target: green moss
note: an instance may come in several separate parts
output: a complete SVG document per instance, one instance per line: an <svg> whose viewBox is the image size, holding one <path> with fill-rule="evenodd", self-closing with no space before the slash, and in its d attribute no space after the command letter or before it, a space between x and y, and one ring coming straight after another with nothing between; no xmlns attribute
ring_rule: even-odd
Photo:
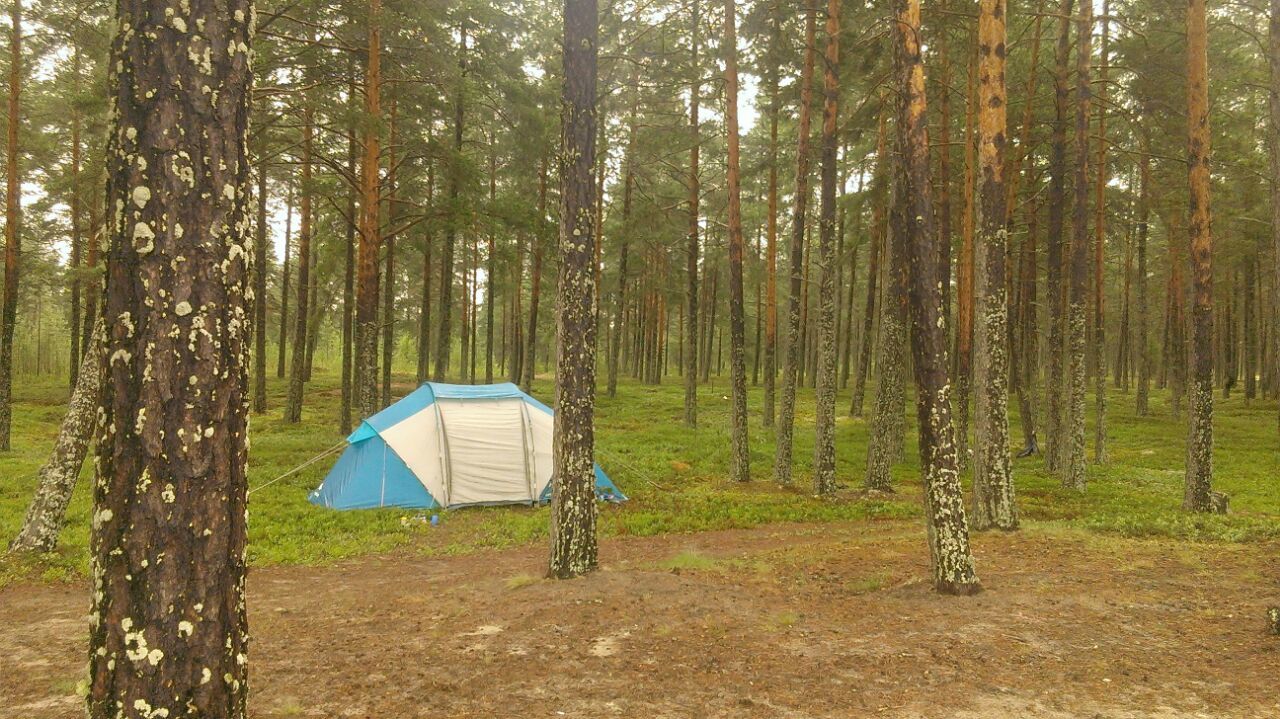
<svg viewBox="0 0 1280 719"><path fill-rule="evenodd" d="M599 395L597 407L598 461L633 501L620 505L601 505L599 528L605 537L654 535L754 527L766 524L914 518L920 517L913 400L903 409L908 422L906 459L892 467L897 494L872 497L843 492L838 500L821 500L812 496L814 395L801 388L797 405L794 483L785 489L772 482L773 434L759 427L760 387L750 390L752 483L730 483L727 377L699 389L699 429L683 426L683 386L676 377L657 387L622 381L614 399ZM1226 516L1189 515L1181 510L1186 424L1171 416L1167 392L1153 392L1150 418L1135 416L1133 396L1112 392L1108 399L1108 465L1088 464L1088 490L1083 494L1065 490L1039 457L1014 461L1013 469L1020 514L1025 522L1129 536L1244 543L1280 537L1280 484L1274 481L1280 450L1275 440L1275 403L1219 400L1215 413L1215 488L1230 494L1232 513ZM281 422L286 382L270 382L269 413L251 419L250 486L259 489L250 496L250 560L254 565L323 564L364 554L403 550L429 555L450 555L542 543L546 538L549 513L545 507L505 507L441 512L438 528L401 509L338 512L314 508L305 498L333 465L330 457L269 486L263 485L343 440L336 423L339 389L335 372L318 364L299 425ZM52 447L67 395L62 377L17 382L12 451L0 457L0 541L16 534L35 483L35 472ZM87 572L90 497L87 481L76 490L59 550L47 558L0 556L0 586L18 580L62 581L81 577ZM850 490L861 485L866 464L868 422L845 417L848 389L837 397L836 481ZM534 383L534 394L546 401L552 396L549 376ZM398 376L397 397L412 389L409 376ZM1012 436L1020 437L1016 402L1011 404Z"/></svg>

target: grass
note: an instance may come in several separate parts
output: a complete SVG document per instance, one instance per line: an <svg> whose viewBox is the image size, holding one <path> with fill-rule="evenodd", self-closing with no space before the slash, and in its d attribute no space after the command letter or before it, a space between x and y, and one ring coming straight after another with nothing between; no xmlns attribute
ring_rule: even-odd
<svg viewBox="0 0 1280 719"><path fill-rule="evenodd" d="M721 378L699 389L699 428L683 427L681 379L673 376L657 387L622 381L616 398L600 397L597 406L598 460L632 501L602 506L599 527L604 536L644 536L757 526L772 523L919 517L918 471L914 432L908 432L906 458L893 469L899 492L892 497L866 497L847 491L837 500L817 500L810 491L814 411L813 390L801 389L797 417L794 485L784 488L770 482L774 439L759 423L760 388L750 391L752 483L738 484L726 480L729 455L727 382ZM1280 483L1273 481L1280 459L1274 402L1220 401L1216 411L1215 486L1232 496L1229 516L1194 516L1180 511L1185 422L1172 417L1165 392L1154 393L1151 417L1136 417L1131 396L1112 390L1108 398L1108 463L1089 467L1089 489L1083 494L1063 489L1038 458L1015 461L1019 508L1026 522L1106 534L1227 542L1245 542L1280 537ZM332 465L332 456L268 485L282 475L343 440L336 423L339 395L336 374L318 366L300 425L286 425L280 418L285 382L271 381L268 413L252 418L250 468L250 562L256 566L318 564L400 548L426 555L452 555L527 544L547 537L547 508L509 507L442 512L438 528L405 510L329 511L313 507L305 499ZM35 472L52 446L68 394L60 378L25 378L15 384L13 450L0 458L0 542L16 533L35 482ZM56 581L82 577L87 571L89 484L83 481L74 496L58 553L45 558L0 557L0 586L18 579ZM847 416L848 390L838 397L837 470L839 480L853 490L860 484L866 459L867 423ZM553 395L549 376L534 384L533 393L546 401ZM411 390L411 377L397 375L396 396Z"/></svg>

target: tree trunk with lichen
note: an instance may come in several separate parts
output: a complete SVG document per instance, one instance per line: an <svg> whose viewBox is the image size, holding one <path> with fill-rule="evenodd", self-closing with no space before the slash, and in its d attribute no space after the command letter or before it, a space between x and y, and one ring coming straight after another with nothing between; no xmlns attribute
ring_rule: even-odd
<svg viewBox="0 0 1280 719"><path fill-rule="evenodd" d="M1190 194L1189 201L1190 273L1191 277L1190 364L1188 387L1189 417L1184 502L1184 509L1197 512L1225 512L1225 496L1212 490L1213 454L1213 403L1212 386L1214 366L1212 347L1214 329L1211 219L1210 204L1210 139L1207 64L1207 33L1205 0L1189 0L1187 19L1188 177Z"/></svg>
<svg viewBox="0 0 1280 719"><path fill-rule="evenodd" d="M341 367L341 394L338 421L340 433L346 435L352 431L352 407L354 396L353 355L355 338L356 242L358 223L355 186L347 186L347 194L345 231L343 253L344 257ZM358 166L358 153L354 126L348 126L345 132L347 149L347 168L352 178L360 177ZM347 67L348 93L348 109L355 111L356 101L354 62L349 59Z"/></svg>
<svg viewBox="0 0 1280 719"><path fill-rule="evenodd" d="M364 118L366 128L363 142L364 154L361 165L360 237L357 258L356 315L355 320L354 374L356 409L360 416L368 417L380 410L377 372L379 335L379 278L378 263L381 246L380 205L380 143L379 127L381 119L381 0L370 0L368 15L368 51L366 62Z"/></svg>
<svg viewBox="0 0 1280 719"><path fill-rule="evenodd" d="M789 255L789 284L787 326L788 338L781 379L781 392L775 449L774 480L780 484L790 484L792 476L793 437L798 371L801 360L800 351L800 325L805 229L809 191L809 142L812 98L812 82L815 60L817 0L806 0L805 37L805 49L800 82L800 106L798 111L795 191Z"/></svg>
<svg viewBox="0 0 1280 719"><path fill-rule="evenodd" d="M557 578L570 578L591 572L597 565L593 414L594 410L596 322L593 222L596 120L597 50L598 18L596 0L564 0L564 79L562 99L562 136L559 162L561 182L560 264L557 321L558 351L556 374L553 489L551 515L551 550L549 574Z"/></svg>
<svg viewBox="0 0 1280 719"><path fill-rule="evenodd" d="M530 392L535 375L537 355L537 332L542 280L544 245L543 229L546 222L547 184L547 163L545 158L540 162L539 180L538 219L531 239L533 255L531 273L531 285L529 315L522 364L523 375L521 386L526 393Z"/></svg>
<svg viewBox="0 0 1280 719"><path fill-rule="evenodd" d="M1271 224L1274 270L1272 289L1272 296L1274 307L1273 316L1280 319L1280 0L1271 0L1269 18L1269 119L1271 186ZM1280 327L1272 326L1272 357L1280 359ZM1272 379L1278 383L1275 389L1280 394L1280 372Z"/></svg>
<svg viewBox="0 0 1280 719"><path fill-rule="evenodd" d="M259 157L257 164L257 191L256 195L257 209L255 231L253 277L254 296L253 307L254 318L253 322L254 364L252 409L256 413L266 412L267 352L266 338L267 318L267 270L268 244L270 240L267 212L268 186L268 170L264 159Z"/></svg>
<svg viewBox="0 0 1280 719"><path fill-rule="evenodd" d="M779 70L780 60L778 56L782 44L780 10L775 4L770 21L770 32L765 75L768 87L769 126L767 222L765 260L765 301L764 384L762 414L763 427L771 427L775 425L777 372L777 267L779 119L780 115Z"/></svg>
<svg viewBox="0 0 1280 719"><path fill-rule="evenodd" d="M1035 415L1037 410L1036 383L1038 373L1037 272L1037 257L1038 203L1034 192L1025 206L1026 230L1020 253L1020 264L1015 270L1019 276L1013 310L1006 319L1010 324L1010 378L1018 398L1024 445L1017 456L1026 458L1039 452ZM1021 136L1017 146L1006 154L1009 169L1006 174L1005 228L1011 232L1018 203L1021 173L1028 160L1033 158L1031 145L1038 71L1028 72L1021 125ZM1029 67L1038 69L1042 37L1042 4L1037 2Z"/></svg>
<svg viewBox="0 0 1280 719"><path fill-rule="evenodd" d="M70 240L71 248L68 266L72 274L70 287L69 330L70 339L69 384L73 391L77 384L82 351L87 351L87 343L82 346L83 331L81 316L81 290L82 286L81 269L83 250L81 211L81 120L79 108L73 105L71 113L69 210L71 233ZM81 61L78 47L72 46L72 75L79 83Z"/></svg>
<svg viewBox="0 0 1280 719"><path fill-rule="evenodd" d="M1064 370L1065 349L1064 342L1064 238L1065 232L1067 116L1070 91L1069 83L1071 14L1074 6L1073 0L1061 0L1058 16L1059 28L1055 57L1054 88L1055 92L1054 113L1050 144L1048 206L1046 249L1046 282L1048 310L1048 338L1046 374L1045 462L1050 471L1058 472L1064 444L1063 428Z"/></svg>
<svg viewBox="0 0 1280 719"><path fill-rule="evenodd" d="M689 123L690 127L690 155L688 199L688 221L686 263L686 321L693 337L697 337L699 324L698 290L699 276L698 264L699 252L699 208L700 190L699 175L700 135L699 116L701 89L701 76L698 67L698 58L700 34L700 0L693 0L691 7L691 65L695 70L690 95ZM699 351L695 343L686 357L684 384L684 423L693 428L697 423L697 389L699 366ZM704 377L709 363L704 359L701 365Z"/></svg>
<svg viewBox="0 0 1280 719"><path fill-rule="evenodd" d="M1093 294L1092 338L1090 342L1094 365L1095 412L1094 441L1094 463L1105 463L1107 458L1106 447L1106 391L1107 361L1106 356L1104 270L1105 222L1106 217L1105 194L1108 178L1106 161L1107 149L1107 126L1109 51L1109 35L1110 7L1109 0L1103 0L1101 23L1099 77L1098 136L1095 206Z"/></svg>
<svg viewBox="0 0 1280 719"><path fill-rule="evenodd" d="M396 303L395 266L398 231L397 223L400 209L397 198L398 164L396 153L399 148L397 134L397 98L392 96L388 122L388 148L386 187L386 212L384 244L384 266L380 294L382 314L381 325L381 348L382 352L380 394L380 406L384 408L391 405L392 369L395 345L395 309Z"/></svg>
<svg viewBox="0 0 1280 719"><path fill-rule="evenodd" d="M955 390L954 398L957 451L961 467L967 466L970 457L969 434L973 388L973 350L975 310L975 241L977 212L978 116L978 77L977 53L969 64L965 139L964 196L961 245L957 270L957 292L955 334ZM945 324L945 295L944 291L944 328Z"/></svg>
<svg viewBox="0 0 1280 719"><path fill-rule="evenodd" d="M637 90L632 99L628 117L628 136L622 181L623 185L623 199L622 222L619 238L620 244L618 270L618 289L614 299L613 325L609 340L609 351L607 369L607 393L610 398L616 395L619 366L626 309L630 233L631 229L630 221L633 202L634 178L639 94Z"/></svg>
<svg viewBox="0 0 1280 719"><path fill-rule="evenodd" d="M730 289L730 377L731 393L730 402L731 456L730 479L743 482L749 481L750 462L749 458L745 350L744 265L744 243L742 226L740 160L738 121L738 77L736 35L736 0L725 0L724 37L725 59L725 116L728 145L726 174L728 195L728 249Z"/></svg>
<svg viewBox="0 0 1280 719"><path fill-rule="evenodd" d="M312 169L314 112L310 101L304 97L302 110L301 177L300 222L299 220L297 294L293 335L293 351L284 419L285 423L299 423L302 418L302 412L310 303L312 253L311 248L313 220L313 190Z"/></svg>
<svg viewBox="0 0 1280 719"><path fill-rule="evenodd" d="M1147 416L1149 412L1149 397L1151 378L1151 354L1149 345L1148 268L1147 253L1150 206L1149 194L1150 172L1150 159L1146 131L1140 131L1139 192L1137 203L1136 251L1137 273L1136 278L1137 310L1135 343L1138 351L1138 371L1135 395L1136 413L1140 416Z"/></svg>
<svg viewBox="0 0 1280 719"><path fill-rule="evenodd" d="M252 2L194 0L169 17L142 0L124 0L118 5L119 27L113 46L113 126L107 153L108 205L118 208L108 229L109 251L104 317L107 323L91 543L93 597L90 624L87 708L90 719L130 716L200 716L236 719L246 716L248 636L245 603L247 497L248 323L250 225L249 158L246 150L251 82ZM213 41L225 50L208 54Z"/></svg>
<svg viewBox="0 0 1280 719"><path fill-rule="evenodd" d="M827 39L824 68L824 116L821 148L819 234L819 286L818 291L816 401L815 419L814 490L818 496L833 494L836 489L835 464L835 401L837 377L836 356L836 294L835 281L837 256L836 243L837 161L837 126L839 106L839 58L840 0L828 0L826 27Z"/></svg>
<svg viewBox="0 0 1280 719"><path fill-rule="evenodd" d="M901 188L895 176L892 181L887 172L883 180L892 218L887 232L881 229L880 235L888 262L881 305L876 367L877 381L876 394L869 431L866 471L864 485L867 489L886 492L893 491L891 471L893 464L902 458L905 429L904 407L907 366L906 354L908 307L906 255L900 242L901 226L893 223L901 212L897 204L905 200L899 195Z"/></svg>
<svg viewBox="0 0 1280 719"><path fill-rule="evenodd" d="M981 590L969 545L969 537L958 470L949 393L946 334L942 321L943 299L939 264L931 226L932 217L929 178L927 111L920 39L920 0L894 0L894 69L898 100L897 136L900 160L897 164L897 199L894 206L895 243L904 251L909 296L913 363L916 386L919 447L924 485L925 513L928 532L934 589L943 594L973 595Z"/></svg>
<svg viewBox="0 0 1280 719"><path fill-rule="evenodd" d="M65 514L90 445L101 395L102 337L103 328L99 326L93 332L90 344L85 348L67 411L59 428L54 450L45 464L39 469L37 488L20 530L9 546L10 551L27 552L53 552L56 548L60 533L65 523Z"/></svg>
<svg viewBox="0 0 1280 719"><path fill-rule="evenodd" d="M1079 491L1086 488L1085 410L1087 386L1087 323L1089 248L1089 149L1092 6L1090 2L1081 2L1077 24L1076 97L1074 199L1068 280L1067 331L1067 393L1062 431L1065 436L1059 470L1063 487Z"/></svg>
<svg viewBox="0 0 1280 719"><path fill-rule="evenodd" d="M468 38L466 21L462 21L459 29L458 64L459 76L454 98L453 153L448 165L448 205L452 214L446 226L440 264L439 313L434 361L433 380L437 382L445 382L452 350L452 314L454 287L457 260L456 249L459 220L458 213L462 179L461 156L463 148L465 111L465 87L467 71L466 55ZM532 356L530 352L528 380L532 381ZM543 212L536 221L541 224L545 217ZM537 297L535 288L534 303L535 310Z"/></svg>
<svg viewBox="0 0 1280 719"><path fill-rule="evenodd" d="M882 105L878 125L876 149L876 163L872 181L872 226L870 234L870 259L868 267L864 314L854 387L851 400L850 415L857 418L863 415L866 381L869 374L873 348L878 345L873 340L877 307L877 287L881 270L881 260L887 238L887 205L890 199L889 194L888 165L886 157L887 114L884 109L882 95Z"/></svg>
<svg viewBox="0 0 1280 719"><path fill-rule="evenodd" d="M6 140L6 196L5 219L4 285L0 318L0 451L9 451L11 447L13 338L15 333L18 296L20 246L21 196L19 170L20 151L18 137L21 115L20 103L22 84L22 0L13 0L11 5L10 62Z"/></svg>
<svg viewBox="0 0 1280 719"><path fill-rule="evenodd" d="M1009 458L1007 310L1006 270L1007 266L1007 235L1005 201L1006 88L1005 83L1006 0L980 0L979 11L978 51L979 61L979 109L978 165L981 192L977 203L976 284L975 389L974 528L1017 529L1018 521Z"/></svg>

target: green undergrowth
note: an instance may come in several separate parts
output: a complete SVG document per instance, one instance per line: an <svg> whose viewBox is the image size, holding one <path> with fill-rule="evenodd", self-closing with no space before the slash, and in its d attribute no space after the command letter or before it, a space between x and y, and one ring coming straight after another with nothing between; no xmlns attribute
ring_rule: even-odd
<svg viewBox="0 0 1280 719"><path fill-rule="evenodd" d="M674 377L655 387L623 379L616 397L599 396L597 407L598 461L632 501L602 507L599 524L604 537L642 536L754 527L766 524L919 518L918 462L913 431L909 432L903 460L895 466L896 495L868 497L857 492L866 462L867 421L847 417L849 391L842 391L837 401L837 474L845 488L835 500L818 500L811 492L813 391L802 388L797 413L794 484L783 488L772 482L773 436L759 421L760 388L751 389L751 483L729 483L728 384L721 378L699 389L699 428L684 427L681 379ZM1244 542L1280 537L1280 444L1276 440L1276 405L1271 402L1220 401L1216 413L1215 487L1231 495L1232 514L1224 517L1193 516L1180 511L1185 422L1172 416L1163 391L1154 393L1150 418L1134 415L1132 395L1112 389L1108 399L1108 462L1090 465L1088 490L1082 494L1061 488L1039 457L1014 461L1019 505L1024 521L1125 536ZM339 396L336 374L318 366L300 425L286 425L280 418L285 382L272 379L268 412L251 420L250 560L254 565L317 564L396 549L437 557L545 542L549 515L546 507L479 508L440 513L439 526L431 526L429 514L400 510L337 512L313 507L305 499L336 460L336 453L281 479L282 475L343 441L336 423ZM19 527L41 463L52 446L68 393L61 382L51 379L17 381L12 452L0 456L0 541L7 541ZM82 577L87 568L89 485L83 481L74 496L58 553L42 558L0 557L0 586L19 579L55 581ZM532 393L550 403L550 377L541 377ZM396 396L412 390L411 376L397 376ZM1021 437L1015 402L1011 435ZM908 427L914 427L914 409L907 406Z"/></svg>

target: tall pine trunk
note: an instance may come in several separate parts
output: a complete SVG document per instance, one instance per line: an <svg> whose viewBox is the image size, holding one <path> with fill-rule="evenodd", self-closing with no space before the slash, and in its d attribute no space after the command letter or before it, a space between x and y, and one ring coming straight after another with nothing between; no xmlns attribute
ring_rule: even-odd
<svg viewBox="0 0 1280 719"><path fill-rule="evenodd" d="M293 351L284 421L288 423L301 422L305 374L310 300L312 256L311 247L313 220L313 170L312 166L314 113L310 100L303 96L301 158L301 187L298 256L297 296L293 336Z"/></svg>
<svg viewBox="0 0 1280 719"><path fill-rule="evenodd" d="M835 277L838 270L836 244L837 159L838 149L837 127L839 107L839 56L840 0L828 0L826 27L827 39L824 68L824 116L822 134L820 181L819 256L818 359L816 377L817 392L815 417L814 492L820 496L832 494L836 491L835 465L835 397L837 389L836 330L837 301Z"/></svg>
<svg viewBox="0 0 1280 719"><path fill-rule="evenodd" d="M1048 310L1048 338L1046 373L1045 459L1049 471L1057 471L1062 457L1063 437L1063 394L1067 384L1064 380L1064 309L1065 305L1064 278L1064 239L1065 231L1067 115L1070 92L1069 82L1071 13L1074 6L1073 0L1061 0L1059 11L1059 30L1056 47L1054 80L1055 98L1049 162L1049 178L1046 250L1046 282Z"/></svg>
<svg viewBox="0 0 1280 719"><path fill-rule="evenodd" d="M67 411L59 428L53 451L38 473L37 489L27 510L21 529L9 546L10 551L54 552L64 523L66 512L90 445L101 396L102 354L102 327L98 326L92 333L90 343L85 349Z"/></svg>
<svg viewBox="0 0 1280 719"><path fill-rule="evenodd" d="M533 246L533 257L531 275L531 287L528 326L523 362L523 379L521 384L524 391L530 392L535 373L537 354L537 330L542 280L543 258L543 228L546 222L547 174L546 161L544 157L540 167L539 182L538 219L532 240Z"/></svg>
<svg viewBox="0 0 1280 719"><path fill-rule="evenodd" d="M1083 492L1086 485L1085 414L1087 370L1087 324L1089 245L1088 221L1089 215L1089 138L1091 86L1090 81L1091 59L1092 5L1090 0L1081 1L1077 25L1076 93L1074 195L1069 271L1068 303L1066 320L1067 338L1067 397L1062 430L1065 436L1059 468L1063 487Z"/></svg>
<svg viewBox="0 0 1280 719"><path fill-rule="evenodd" d="M368 417L380 410L377 373L379 329L379 278L378 263L381 246L380 203L380 139L379 128L381 121L381 0L370 0L368 12L368 50L366 63L364 119L366 127L364 139L364 154L361 166L360 236L358 251L354 371L357 409L361 417Z"/></svg>
<svg viewBox="0 0 1280 719"><path fill-rule="evenodd" d="M805 226L809 193L809 154L812 95L812 81L815 63L817 0L806 0L805 39L804 57L800 79L800 103L797 127L796 174L789 257L789 281L786 352L782 375L781 401L778 418L774 470L775 481L781 484L790 484L792 475L793 436L798 373L801 360L800 349L801 294L803 273Z"/></svg>
<svg viewBox="0 0 1280 719"><path fill-rule="evenodd" d="M619 235L620 241L617 294L613 300L614 307L612 331L609 340L609 350L607 370L607 393L610 398L616 395L619 366L626 309L631 212L633 200L634 172L637 132L637 117L639 94L638 89L632 99L628 120L628 137L624 161L623 184L623 203L622 226Z"/></svg>
<svg viewBox="0 0 1280 719"><path fill-rule="evenodd" d="M1007 245L1005 169L1006 117L1005 57L1006 53L1006 0L981 0L979 7L978 53L979 61L979 111L978 166L980 177L980 197L977 203L976 290L975 406L974 528L1016 529L1018 521L1010 466L1008 412Z"/></svg>
<svg viewBox="0 0 1280 719"><path fill-rule="evenodd" d="M132 716L195 716L240 719L246 715L248 631L245 602L247 524L248 322L250 219L249 159L246 146L251 88L252 1L248 0L191 0L183 14L193 33L176 32L173 21L144 0L123 0L118 4L119 28L113 45L112 126L107 153L107 206L117 208L109 227L104 386L100 411L91 547L92 605L90 620L87 714L92 719ZM218 38L222 49L209 60L210 38Z"/></svg>
<svg viewBox="0 0 1280 719"><path fill-rule="evenodd" d="M765 335L763 352L764 380L762 422L765 427L772 427L775 422L775 406L777 375L777 273L779 116L780 112L779 81L780 60L778 54L782 42L780 12L776 5L770 20L770 31L765 72L769 96L769 127L767 219L765 259Z"/></svg>
<svg viewBox="0 0 1280 719"><path fill-rule="evenodd" d="M257 208L254 249L253 284L254 291L253 312L254 371L253 378L253 412L264 413L267 408L266 394L267 372L267 299L268 245L270 238L267 216L268 184L268 170L265 158L260 156L257 165L257 176L258 184L256 196Z"/></svg>
<svg viewBox="0 0 1280 719"><path fill-rule="evenodd" d="M344 257L341 371L341 395L338 422L340 431L345 435L352 431L352 407L354 395L354 360L353 356L355 337L356 242L359 220L357 216L357 188L354 183L360 176L358 168L358 153L354 126L348 126L346 130L347 152L347 167L353 182L347 189L345 233L343 253ZM354 64L348 60L348 76L349 106L354 111L356 94Z"/></svg>
<svg viewBox="0 0 1280 719"><path fill-rule="evenodd" d="M1271 0L1269 19L1269 113L1270 117L1269 130L1271 145L1270 165L1271 171L1271 224L1274 270L1272 287L1273 317L1280 318L1280 0ZM1273 358L1280 358L1280 327L1273 326L1271 332ZM1280 364L1273 359L1273 367L1276 371L1271 380L1276 383L1273 390L1280 395Z"/></svg>
<svg viewBox="0 0 1280 719"><path fill-rule="evenodd" d="M925 510L934 587L939 593L967 595L981 591L970 548L958 470L949 393L946 332L942 322L943 300L939 262L931 225L927 116L923 63L921 55L919 0L894 0L895 87L898 91L897 139L900 158L896 168L898 179L894 209L894 242L902 247L907 260L898 264L906 269L910 300L912 355L916 385L920 456L924 483Z"/></svg>
<svg viewBox="0 0 1280 719"><path fill-rule="evenodd" d="M700 33L700 0L691 0L691 66L693 70L693 81L690 93L689 124L690 130L687 249L686 254L686 322L691 329L699 326L698 298L699 268L699 207L700 191L699 174L700 134L699 117L701 86L701 78L698 60ZM687 354L684 376L684 423L693 428L697 423L697 389L699 365L697 348ZM705 360L702 364L704 376L709 364Z"/></svg>
<svg viewBox="0 0 1280 719"><path fill-rule="evenodd" d="M1139 416L1149 415L1149 397L1152 367L1149 336L1148 246L1150 205L1150 158L1146 131L1140 131L1139 188L1136 235L1137 285L1137 321L1135 341L1138 352L1138 372L1135 396L1136 412Z"/></svg>
<svg viewBox="0 0 1280 719"><path fill-rule="evenodd" d="M10 64L6 137L6 197L5 220L4 286L0 314L0 451L9 451L11 447L13 341L16 323L19 275L21 203L18 132L21 121L20 103L22 84L22 0L13 0L11 5Z"/></svg>
<svg viewBox="0 0 1280 719"><path fill-rule="evenodd" d="M1104 270L1105 224L1106 215L1105 194L1108 178L1107 163L1107 126L1109 51L1109 0L1103 0L1102 9L1100 45L1098 123L1098 138L1095 205L1093 295L1093 336L1090 343L1094 360L1095 419L1094 448L1094 463L1106 463L1106 378L1108 369L1106 356Z"/></svg>
<svg viewBox="0 0 1280 719"><path fill-rule="evenodd" d="M883 107L883 98L878 125L875 168L872 180L872 226L870 234L870 258L867 274L867 288L864 306L864 316L853 392L851 402L850 415L857 418L863 415L866 381L869 375L873 348L877 346L873 336L877 306L877 288L887 236L887 205L889 198L888 162L886 157L887 135L887 114Z"/></svg>
<svg viewBox="0 0 1280 719"><path fill-rule="evenodd" d="M435 352L433 378L437 383L445 381L451 355L452 343L452 311L454 278L456 270L456 247L459 221L457 216L462 179L461 157L463 148L465 112L465 88L467 69L467 26L464 20L459 29L458 65L459 77L454 99L453 154L449 162L448 200L451 216L445 230L440 267L440 281L438 306L439 316ZM540 215L538 222L542 223L544 215Z"/></svg>
<svg viewBox="0 0 1280 719"><path fill-rule="evenodd" d="M728 249L730 289L730 309L731 457L730 478L740 482L749 481L750 463L749 457L745 355L744 260L744 244L742 224L739 133L738 120L738 78L736 24L736 0L724 0L725 116L728 145L726 174L728 195Z"/></svg>
<svg viewBox="0 0 1280 719"><path fill-rule="evenodd" d="M1212 252L1210 197L1210 131L1209 122L1206 0L1189 0L1187 15L1188 180L1189 184L1189 220L1191 295L1190 340L1190 370L1188 380L1189 414L1184 509L1199 512L1213 511L1225 512L1226 496L1212 490L1213 454L1213 382L1214 363L1212 344L1214 334Z"/></svg>
<svg viewBox="0 0 1280 719"><path fill-rule="evenodd" d="M593 227L594 183L598 24L596 0L564 0L564 72L560 174L562 181L559 247L561 255L557 312L558 356L556 371L553 492L552 496L550 576L561 578L575 577L596 569L597 561L593 414L594 410L596 318Z"/></svg>

